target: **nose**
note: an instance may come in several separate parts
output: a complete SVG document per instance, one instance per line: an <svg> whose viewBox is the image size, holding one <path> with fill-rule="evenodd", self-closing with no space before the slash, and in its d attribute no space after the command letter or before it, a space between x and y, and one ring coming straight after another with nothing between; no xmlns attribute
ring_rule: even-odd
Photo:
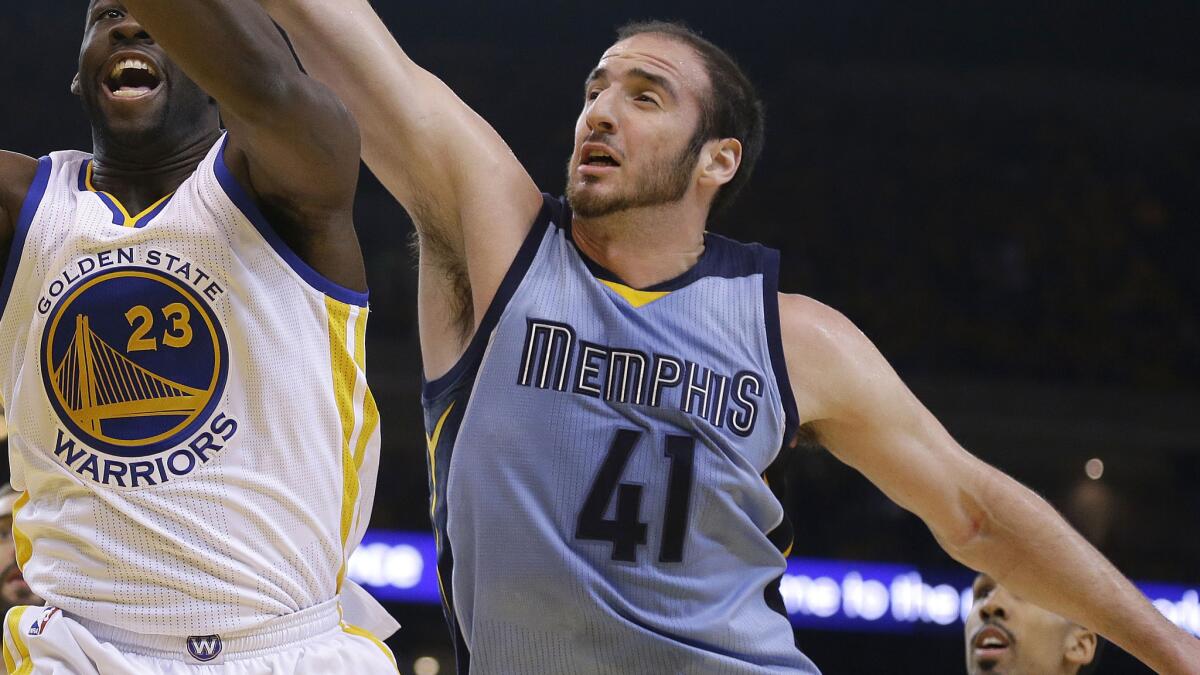
<svg viewBox="0 0 1200 675"><path fill-rule="evenodd" d="M978 609L979 615L982 620L987 621L993 618L1004 620L1008 618L1004 602L1000 596L998 589L993 589L980 603Z"/></svg>
<svg viewBox="0 0 1200 675"><path fill-rule="evenodd" d="M617 103L617 94L612 86L599 92L596 98L590 101L585 117L586 124L591 132L612 133L616 131L618 125L615 107Z"/></svg>
<svg viewBox="0 0 1200 675"><path fill-rule="evenodd" d="M113 44L121 44L137 42L152 43L153 39L136 18L129 14L125 14L121 20L113 25L110 29L110 39Z"/></svg>

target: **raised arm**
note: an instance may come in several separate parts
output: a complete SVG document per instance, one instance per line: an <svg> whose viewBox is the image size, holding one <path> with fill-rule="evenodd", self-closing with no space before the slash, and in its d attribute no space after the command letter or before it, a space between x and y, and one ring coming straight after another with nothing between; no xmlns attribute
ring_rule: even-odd
<svg viewBox="0 0 1200 675"><path fill-rule="evenodd" d="M355 115L363 133L363 156L370 168L413 218L420 238L420 329L427 376L437 376L449 368L457 358L495 294L542 204L538 189L499 135L435 76L418 66L406 55L366 0L261 0L287 31L307 71L333 88Z"/></svg>
<svg viewBox="0 0 1200 675"><path fill-rule="evenodd" d="M897 504L921 517L947 553L967 566L986 573L1027 600L1099 632L1160 673L1200 673L1200 643L1165 619L1129 581L1062 519L1044 500L1012 479L967 453L908 389L868 339L840 314L808 298L784 295L780 297L785 356L801 416L823 444L840 459L861 472Z"/></svg>
<svg viewBox="0 0 1200 675"><path fill-rule="evenodd" d="M187 75L218 102L229 133L226 160L237 179L256 196L272 223L308 263L337 283L360 290L365 288L365 276L351 217L358 170L359 138L352 118L329 89L303 74L268 14L253 0L123 0L123 4Z"/></svg>

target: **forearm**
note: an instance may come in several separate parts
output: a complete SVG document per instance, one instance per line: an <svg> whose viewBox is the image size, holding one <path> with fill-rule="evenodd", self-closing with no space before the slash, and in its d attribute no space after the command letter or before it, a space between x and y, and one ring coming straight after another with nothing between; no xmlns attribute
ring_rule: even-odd
<svg viewBox="0 0 1200 675"><path fill-rule="evenodd" d="M471 229L475 223L505 222L507 205L516 204L521 212L514 218L524 228L542 204L539 192L500 136L441 80L410 59L366 0L259 0L287 32L308 73L335 91L357 120L362 136L362 158L392 195L413 214L418 229L454 246L454 258L462 258L463 228ZM487 217L476 218L475 205L486 205ZM494 242L494 232L481 232L481 237Z"/></svg>
<svg viewBox="0 0 1200 675"><path fill-rule="evenodd" d="M358 122L363 138L363 156L389 189L407 177L392 175L403 170L403 162L387 161L398 154L396 145L423 135L421 125L433 126L436 109L416 93L435 79L409 59L366 0L261 0L262 5L287 33L307 72L332 90L344 103ZM414 142L403 149L403 154L409 155L420 150Z"/></svg>
<svg viewBox="0 0 1200 675"><path fill-rule="evenodd" d="M962 563L989 574L1001 584L1034 603L1098 632L1161 673L1191 672L1200 665L1187 661L1181 652L1188 643L1185 634L1160 614L1146 598L1110 563L1040 497L999 471L984 467L971 490L964 491L962 510L975 526L973 536L948 548Z"/></svg>
<svg viewBox="0 0 1200 675"><path fill-rule="evenodd" d="M264 10L252 0L126 0L125 4L130 11L179 66L203 89L218 101L225 112L246 119L271 116L274 109L284 106L295 96L288 87L300 82L301 74L284 40Z"/></svg>

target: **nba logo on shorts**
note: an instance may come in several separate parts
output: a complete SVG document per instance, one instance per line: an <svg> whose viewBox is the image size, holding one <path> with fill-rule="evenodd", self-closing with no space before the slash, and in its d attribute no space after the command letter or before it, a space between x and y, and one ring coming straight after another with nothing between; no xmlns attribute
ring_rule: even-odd
<svg viewBox="0 0 1200 675"><path fill-rule="evenodd" d="M191 636L187 638L187 646L189 654L198 661L205 662L211 661L221 653L223 645L219 635L208 635L206 636Z"/></svg>
<svg viewBox="0 0 1200 675"><path fill-rule="evenodd" d="M39 636L43 633L52 617L60 611L58 607L47 606L44 610L40 618L29 627L28 636Z"/></svg>

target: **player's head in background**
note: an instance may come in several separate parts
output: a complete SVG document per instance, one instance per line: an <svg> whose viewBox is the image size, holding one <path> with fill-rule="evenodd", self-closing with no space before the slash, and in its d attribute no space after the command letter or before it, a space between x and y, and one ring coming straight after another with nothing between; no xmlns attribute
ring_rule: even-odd
<svg viewBox="0 0 1200 675"><path fill-rule="evenodd" d="M220 129L219 111L215 102L171 60L135 18L116 0L91 0L88 4L84 34L78 60L78 71L71 85L72 92L80 97L93 129L93 140L97 153L131 159L163 157L210 137Z"/></svg>
<svg viewBox="0 0 1200 675"><path fill-rule="evenodd" d="M1093 632L1058 615L1022 600L983 573L976 577L973 587L974 602L966 621L965 634L967 669L969 675L1073 675L1093 672L1099 637Z"/></svg>
<svg viewBox="0 0 1200 675"><path fill-rule="evenodd" d="M575 213L585 218L600 218L629 209L684 202L706 212L718 212L730 203L749 179L762 149L764 136L764 109L755 87L729 54L680 23L638 22L619 28L618 41L606 51L584 85L584 106L576 125L574 149L568 165L567 196Z"/></svg>
<svg viewBox="0 0 1200 675"><path fill-rule="evenodd" d="M13 520L13 507L18 495L7 482L0 486L0 569L0 611L5 612L13 606L22 605L41 605L43 600L34 594L24 580L16 560L16 551L12 528Z"/></svg>

